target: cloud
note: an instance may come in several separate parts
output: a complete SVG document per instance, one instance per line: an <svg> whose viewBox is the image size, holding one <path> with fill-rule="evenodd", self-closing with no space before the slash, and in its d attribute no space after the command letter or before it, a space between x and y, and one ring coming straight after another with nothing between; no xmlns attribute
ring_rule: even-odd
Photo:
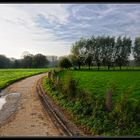
<svg viewBox="0 0 140 140"><path fill-rule="evenodd" d="M136 25L136 23L140 23L140 9L139 11L140 5L132 4L134 5L129 4L125 5L126 4L117 4L119 5L113 4L94 4L92 5L78 5L77 7L75 6L72 11L73 11L73 18L74 18L79 22L84 24L89 24L90 29L96 32L97 31L101 32L101 30L105 33L103 30L104 29L112 31L113 31L115 27L121 34L122 26L124 30L124 35L126 30L131 26L135 27L135 28L139 29L139 27L134 25ZM129 33L131 34L130 31ZM114 33L115 35L115 32Z"/></svg>
<svg viewBox="0 0 140 140"><path fill-rule="evenodd" d="M65 44L67 43L64 41L59 41L59 39L57 44L56 42L57 38L50 28L46 28L46 29L42 28L43 24L45 24L44 21L40 21L40 24L37 23L35 19L40 15L42 14L48 22L50 24L55 21L65 24L67 21L67 15L64 15L65 13L61 5L53 5L55 6L49 5L13 5L7 4L5 5L0 5L0 32L1 30L0 39L0 52L6 54L11 57L17 57L19 58L22 53L22 51L28 50L29 52L34 53L44 52L44 54L49 55L53 54L54 55L63 55L68 52L66 52L64 47L65 47L69 48ZM52 51L54 50L58 50L58 49L62 51L57 54L56 51ZM56 13L59 15L57 19L53 17L57 16ZM60 46L60 49L57 47L56 46Z"/></svg>
<svg viewBox="0 0 140 140"><path fill-rule="evenodd" d="M19 58L23 51L28 51L31 53L43 53L47 55L62 55L69 54L72 44L80 38L83 37L89 37L92 35L111 35L115 36L122 35L126 35L131 37L134 39L135 37L140 35L140 4L1 4L0 7L0 52L12 57L17 57Z"/></svg>

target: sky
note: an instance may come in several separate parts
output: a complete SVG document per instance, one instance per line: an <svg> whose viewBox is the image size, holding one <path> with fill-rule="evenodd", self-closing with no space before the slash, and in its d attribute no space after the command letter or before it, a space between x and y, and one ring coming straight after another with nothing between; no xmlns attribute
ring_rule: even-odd
<svg viewBox="0 0 140 140"><path fill-rule="evenodd" d="M125 35L132 38L133 41L135 37L140 36L140 4L100 4L96 3L92 4L80 4L73 4L0 4L0 54L4 54L8 57L21 58L23 52L27 51L32 54L41 53L45 55L54 55L59 56L66 55L70 54L71 48L73 43L82 37L88 38L95 34L95 36L102 35L118 36L120 35L124 36Z"/></svg>

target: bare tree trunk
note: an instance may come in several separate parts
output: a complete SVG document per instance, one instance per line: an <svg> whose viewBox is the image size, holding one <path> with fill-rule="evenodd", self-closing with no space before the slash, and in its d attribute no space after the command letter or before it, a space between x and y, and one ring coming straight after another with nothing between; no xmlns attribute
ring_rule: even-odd
<svg viewBox="0 0 140 140"><path fill-rule="evenodd" d="M98 72L99 70L100 64L99 66L98 64Z"/></svg>
<svg viewBox="0 0 140 140"><path fill-rule="evenodd" d="M108 64L108 70L110 70L110 66Z"/></svg>
<svg viewBox="0 0 140 140"><path fill-rule="evenodd" d="M78 67L79 65L79 71L81 67L81 66L79 63Z"/></svg>
<svg viewBox="0 0 140 140"><path fill-rule="evenodd" d="M120 65L120 69L121 71L121 67Z"/></svg>
<svg viewBox="0 0 140 140"><path fill-rule="evenodd" d="M89 71L90 69L90 64L88 65L89 67Z"/></svg>

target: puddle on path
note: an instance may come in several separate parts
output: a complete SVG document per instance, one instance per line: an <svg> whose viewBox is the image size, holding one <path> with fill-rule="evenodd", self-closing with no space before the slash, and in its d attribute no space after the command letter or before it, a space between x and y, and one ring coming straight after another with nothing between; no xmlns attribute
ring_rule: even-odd
<svg viewBox="0 0 140 140"><path fill-rule="evenodd" d="M11 93L4 96L1 96L0 99L0 111L2 109L3 105L7 102L6 98L9 97L12 99L14 98L18 98L20 95L20 93Z"/></svg>
<svg viewBox="0 0 140 140"><path fill-rule="evenodd" d="M3 106L6 102L6 96L2 97L0 99L0 110L1 110Z"/></svg>

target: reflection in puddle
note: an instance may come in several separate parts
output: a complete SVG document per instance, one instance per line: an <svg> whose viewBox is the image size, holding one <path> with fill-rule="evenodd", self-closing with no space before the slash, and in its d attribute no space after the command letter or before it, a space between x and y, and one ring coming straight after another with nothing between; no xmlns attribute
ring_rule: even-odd
<svg viewBox="0 0 140 140"><path fill-rule="evenodd" d="M12 100L12 98L16 98L20 96L20 93L11 93L4 96L1 96L0 99L0 110L1 110L3 106L6 102L6 100L7 102L6 97L10 97Z"/></svg>
<svg viewBox="0 0 140 140"><path fill-rule="evenodd" d="M6 96L3 97L1 97L0 100L0 110L1 110L3 106L6 102L6 98L5 100Z"/></svg>

